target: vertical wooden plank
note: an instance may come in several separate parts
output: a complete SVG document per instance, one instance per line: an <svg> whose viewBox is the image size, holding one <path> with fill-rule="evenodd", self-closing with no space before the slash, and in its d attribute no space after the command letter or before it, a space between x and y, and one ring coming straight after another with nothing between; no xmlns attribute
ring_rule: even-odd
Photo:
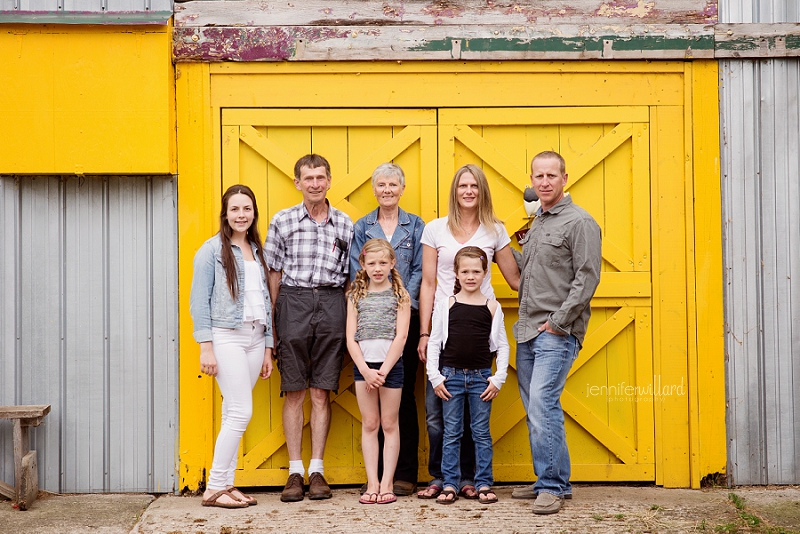
<svg viewBox="0 0 800 534"><path fill-rule="evenodd" d="M178 186L179 254L178 273L179 281L180 351L179 375L180 385L180 419L179 441L180 475L177 490L197 488L204 477L204 469L210 465L214 440L212 415L213 411L213 380L199 373L199 347L192 337L193 326L189 312L189 294L192 282L194 254L203 242L215 232L215 199L220 189L220 176L213 173L212 127L213 123L210 101L210 77L208 64L180 64L177 68L176 95L177 99L178 151Z"/></svg>
<svg viewBox="0 0 800 534"><path fill-rule="evenodd" d="M651 267L650 228L651 205L650 198L650 159L649 155L650 131L648 124L637 123L633 124L632 147L633 183L632 193L633 221L633 253L634 271L649 271Z"/></svg>
<svg viewBox="0 0 800 534"><path fill-rule="evenodd" d="M438 165L438 211L433 218L445 216L448 212L449 194L450 185L455 172L456 158L456 144L454 124L440 123L438 131L439 160ZM425 223L430 222L431 219L425 219Z"/></svg>
<svg viewBox="0 0 800 534"><path fill-rule="evenodd" d="M655 438L654 429L654 415L656 399L653 394L653 361L652 312L650 308L641 308L636 308L635 329L636 383L645 388L650 385L649 394L645 392L641 393L636 408L636 440L638 455L638 462L647 464L653 463L655 458L654 443Z"/></svg>
<svg viewBox="0 0 800 534"><path fill-rule="evenodd" d="M651 266L652 272L659 272L660 265L655 253L661 246L661 235L655 230L659 227L660 217L657 200L659 172L657 165L652 165L650 170L651 216ZM660 300L662 292L660 284L655 283L655 279L653 275L652 294L651 298L652 306L652 335L653 369L652 379L655 396L656 380L655 371L658 365L660 356L661 330L658 326L661 317L660 308L657 304ZM654 396L654 427L655 441L654 445L655 461L655 485L664 485L664 452L661 446L663 433L663 413L658 400ZM650 112L650 155L651 161L657 162L660 154L656 134L660 128L660 122L656 107L651 107Z"/></svg>
<svg viewBox="0 0 800 534"><path fill-rule="evenodd" d="M239 151L240 141L240 135L247 135L243 132L240 134L239 125L227 125L222 127L221 160L221 194L231 185L246 183L240 175L240 156Z"/></svg>
<svg viewBox="0 0 800 534"><path fill-rule="evenodd" d="M697 338L695 281L694 220L693 151L692 153L693 135L692 119L693 111L693 62L686 62L684 68L684 79L685 83L684 100L684 166L685 186L684 191L686 223L686 277L687 353L687 384L689 436L689 457L690 483L692 488L700 488L699 459L699 418L697 401L699 381L697 370Z"/></svg>
<svg viewBox="0 0 800 534"><path fill-rule="evenodd" d="M654 223L653 272L660 274L653 280L654 333L659 332L655 341L654 368L655 373L654 386L660 395L657 404L657 450L661 451L660 483L667 487L687 487L690 483L689 435L687 422L688 400L686 393L688 368L687 356L686 279L686 236L684 144L683 106L660 106L654 109L657 119L653 137L657 152L653 159L653 194Z"/></svg>
<svg viewBox="0 0 800 534"><path fill-rule="evenodd" d="M424 221L429 221L436 218L438 201L438 194L437 165L438 161L437 138L437 126L421 126L420 151L419 199L420 211L418 214Z"/></svg>
<svg viewBox="0 0 800 534"><path fill-rule="evenodd" d="M697 352L697 372L700 379L697 390L699 457L698 464L699 476L724 471L726 462L725 392L724 308L722 276L723 268L720 168L718 72L718 64L714 61L695 61L693 65L693 84L692 88L693 108L692 126L694 131L692 150L693 154L695 239Z"/></svg>

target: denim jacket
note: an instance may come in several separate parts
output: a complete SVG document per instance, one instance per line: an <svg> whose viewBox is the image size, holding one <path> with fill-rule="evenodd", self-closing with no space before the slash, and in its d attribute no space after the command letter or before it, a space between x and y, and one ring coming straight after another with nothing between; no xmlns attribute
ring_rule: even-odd
<svg viewBox="0 0 800 534"><path fill-rule="evenodd" d="M424 222L419 216L408 213L398 207L398 224L392 236L390 243L395 251L396 259L396 267L409 294L411 301L411 307L415 310L419 308L419 297L422 275L422 247L421 240L424 227ZM357 221L354 226L354 238L351 246L350 261L350 278L354 281L357 271L361 268L358 259L361 250L368 239L378 238L387 239L378 221L379 207L371 212Z"/></svg>
<svg viewBox="0 0 800 534"><path fill-rule="evenodd" d="M212 341L212 327L231 328L241 328L243 324L244 306L244 259L241 249L232 243L232 248L237 265L238 283L239 290L236 302L231 297L221 256L222 243L219 233L205 242L196 253L194 261L194 272L190 296L190 312L194 325L194 338L199 343ZM271 304L265 270L257 253L256 245L251 243L253 254L260 267L265 302L266 318L265 340L267 349L274 346L272 331Z"/></svg>

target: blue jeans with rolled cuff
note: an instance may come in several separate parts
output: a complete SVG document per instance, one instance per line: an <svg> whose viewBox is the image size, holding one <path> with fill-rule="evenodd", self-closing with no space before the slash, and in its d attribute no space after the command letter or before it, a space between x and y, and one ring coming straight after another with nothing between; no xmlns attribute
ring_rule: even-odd
<svg viewBox="0 0 800 534"><path fill-rule="evenodd" d="M444 487L458 488L461 481L460 457L464 434L465 419L468 418L474 445L475 471L475 488L491 487L494 482L492 468L493 447L489 424L491 412L491 401L484 401L480 397L489 384L488 379L491 375L491 368L479 369L460 369L444 366L441 373L445 378L444 384L451 396L449 400L443 401L444 433L442 456L442 470L444 478ZM468 413L464 410L468 405Z"/></svg>
<svg viewBox="0 0 800 534"><path fill-rule="evenodd" d="M522 404L526 407L528 429L534 469L537 479L533 487L534 493L545 492L561 497L572 494L570 457L567 446L563 411L560 400L570 369L581 347L573 335L563 336L544 331L534 339L517 344L516 358L518 382Z"/></svg>
<svg viewBox="0 0 800 534"><path fill-rule="evenodd" d="M435 393L430 381L426 380L426 421L429 443L429 457L428 468L431 478L429 485L444 486L442 467L442 455L444 432L443 401ZM463 423L464 436L460 454L460 469L462 478L458 489L468 485L473 485L475 466L474 446L469 425L468 405L465 410L465 419Z"/></svg>

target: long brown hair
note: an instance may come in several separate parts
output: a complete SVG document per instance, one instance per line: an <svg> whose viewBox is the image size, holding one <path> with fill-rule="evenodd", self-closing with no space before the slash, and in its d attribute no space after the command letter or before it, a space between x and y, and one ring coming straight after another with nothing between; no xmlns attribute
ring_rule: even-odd
<svg viewBox="0 0 800 534"><path fill-rule="evenodd" d="M449 208L447 224L451 234L456 234L462 229L460 208L458 202L458 187L461 176L467 173L471 173L477 182L478 190L478 214L479 222L490 232L495 236L497 233L497 225L502 223L494 213L491 194L486 176L480 167L473 164L467 164L458 169L452 181L449 198Z"/></svg>
<svg viewBox="0 0 800 534"><path fill-rule="evenodd" d="M454 260L454 270L456 273L456 277L454 287L454 295L459 293L462 289L457 274L459 269L460 261L465 258L480 259L484 273L488 271L488 261L486 253L481 248L473 246L467 246L460 249L456 254Z"/></svg>
<svg viewBox="0 0 800 534"><path fill-rule="evenodd" d="M390 257L390 261L396 261L394 250L388 241L378 238L374 238L367 241L360 252L358 258L359 263L363 266L366 254L376 252L382 252ZM364 268L358 271L349 291L348 296L356 307L361 298L366 297L369 282L369 278ZM410 301L409 295L403 284L401 276L396 268L391 268L391 276L392 288L399 304L403 304Z"/></svg>
<svg viewBox="0 0 800 534"><path fill-rule="evenodd" d="M232 250L231 239L233 230L227 220L228 202L233 195L244 194L252 200L254 217L246 235L248 241L255 244L257 252L256 257L265 270L267 268L261 239L258 227L258 220L259 216L256 199L252 190L247 185L235 184L226 190L222 198L222 206L220 214L220 229L219 233L222 245L221 250L222 264L226 274L226 280L231 296L235 302L238 297L238 287L237 264Z"/></svg>

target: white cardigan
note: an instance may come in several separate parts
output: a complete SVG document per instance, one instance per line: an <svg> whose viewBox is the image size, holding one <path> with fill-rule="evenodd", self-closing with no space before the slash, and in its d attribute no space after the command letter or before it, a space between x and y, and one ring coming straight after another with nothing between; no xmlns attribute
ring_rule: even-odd
<svg viewBox="0 0 800 534"><path fill-rule="evenodd" d="M442 348L446 343L448 337L450 298L439 300L435 307L432 322L432 328L428 344L426 369L429 380L434 388L445 381L445 377L439 372L439 359ZM496 363L497 371L489 379L496 388L500 390L506 379L509 360L509 345L504 323L504 315L499 302L492 321L490 340L490 351L497 352Z"/></svg>

